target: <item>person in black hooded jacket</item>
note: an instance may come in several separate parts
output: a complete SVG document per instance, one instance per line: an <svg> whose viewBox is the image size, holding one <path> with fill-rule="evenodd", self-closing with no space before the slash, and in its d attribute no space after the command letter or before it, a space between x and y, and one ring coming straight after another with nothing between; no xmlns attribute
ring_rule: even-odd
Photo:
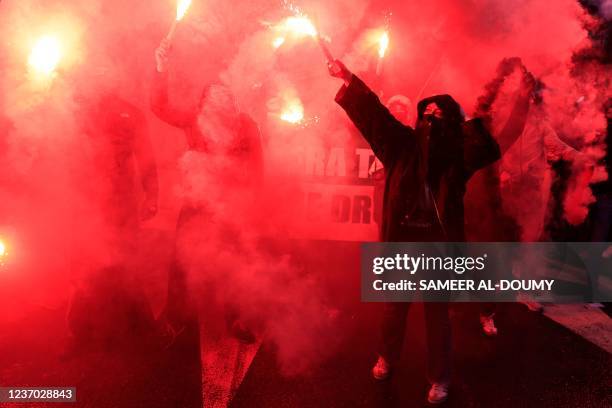
<svg viewBox="0 0 612 408"><path fill-rule="evenodd" d="M433 96L419 102L415 128L404 125L395 118L372 91L340 61L336 60L327 64L331 75L343 79L345 83L335 99L369 143L378 159L383 163L386 173L381 240L389 242L465 242L463 198L467 182L475 171L500 159L499 147L478 118L467 122L459 105L450 95ZM425 303L425 318L428 343L428 377L432 386L427 397L430 403L441 403L447 399L450 379L450 326L447 303ZM375 379L384 379L388 377L394 364L399 360L409 303L387 303L385 307L382 326L382 338L378 361L373 369Z"/></svg>

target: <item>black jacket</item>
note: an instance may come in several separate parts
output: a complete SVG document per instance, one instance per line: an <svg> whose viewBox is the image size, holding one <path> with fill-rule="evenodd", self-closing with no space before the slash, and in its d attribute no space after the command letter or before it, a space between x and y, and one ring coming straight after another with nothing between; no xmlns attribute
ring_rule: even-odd
<svg viewBox="0 0 612 408"><path fill-rule="evenodd" d="M397 242L408 241L446 241L457 242L464 241L464 216L463 199L466 183L475 171L498 160L500 156L499 147L479 120L460 123L462 138L459 149L456 153L456 159L441 178L439 185L428 191L429 185L421 175L423 166L423 154L415 130L402 124L396 120L375 94L357 77L354 77L348 86L343 86L336 97L336 102L345 110L352 121L372 147L375 154L386 168L386 179L381 237L383 241ZM453 99L448 96L442 96L443 100Z"/></svg>

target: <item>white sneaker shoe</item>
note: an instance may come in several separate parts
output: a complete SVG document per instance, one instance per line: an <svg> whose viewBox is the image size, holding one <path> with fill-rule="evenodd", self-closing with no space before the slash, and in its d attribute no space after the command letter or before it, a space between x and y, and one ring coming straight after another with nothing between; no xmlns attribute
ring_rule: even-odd
<svg viewBox="0 0 612 408"><path fill-rule="evenodd" d="M377 380L384 380L390 377L391 365L380 355L374 368L373 366L372 373L373 377Z"/></svg>
<svg viewBox="0 0 612 408"><path fill-rule="evenodd" d="M488 336L495 336L498 334L498 330L495 325L494 318L494 314L490 314L492 315L480 315L480 322L484 333Z"/></svg>
<svg viewBox="0 0 612 408"><path fill-rule="evenodd" d="M527 307L531 312L542 313L544 308L542 304L534 300L529 296L521 292L517 296L517 302L521 303Z"/></svg>
<svg viewBox="0 0 612 408"><path fill-rule="evenodd" d="M448 384L440 383L433 383L429 391L427 400L431 404L435 405L440 404L444 402L448 399L448 388L449 388Z"/></svg>
<svg viewBox="0 0 612 408"><path fill-rule="evenodd" d="M532 312L539 313L543 312L544 307L543 306L541 303L534 301L526 301L522 303Z"/></svg>

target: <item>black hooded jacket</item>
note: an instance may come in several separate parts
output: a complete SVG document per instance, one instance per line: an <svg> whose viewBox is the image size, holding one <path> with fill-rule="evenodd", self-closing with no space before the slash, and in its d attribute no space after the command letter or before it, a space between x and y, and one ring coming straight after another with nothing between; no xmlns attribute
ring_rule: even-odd
<svg viewBox="0 0 612 408"><path fill-rule="evenodd" d="M354 76L348 86L342 86L335 100L347 113L349 117L369 143L386 170L386 179L381 237L383 241L395 242L424 241L442 241L459 242L464 241L464 215L463 198L467 181L475 171L499 159L500 153L498 145L479 120L464 121L459 105L448 95L429 98L419 104L419 116L422 120L422 112L428 104L434 102L443 110L446 119L444 136L434 142L433 137L429 143L429 153L425 154L422 132L399 123L377 97L358 77Z"/></svg>

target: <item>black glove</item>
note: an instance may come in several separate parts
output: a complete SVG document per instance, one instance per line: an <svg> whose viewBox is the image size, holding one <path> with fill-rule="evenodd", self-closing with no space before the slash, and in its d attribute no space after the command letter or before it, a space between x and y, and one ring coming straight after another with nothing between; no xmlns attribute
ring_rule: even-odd
<svg viewBox="0 0 612 408"><path fill-rule="evenodd" d="M352 78L353 75L346 67L341 61L336 59L336 60L332 61L328 63L328 69L331 76L342 79L348 84Z"/></svg>

